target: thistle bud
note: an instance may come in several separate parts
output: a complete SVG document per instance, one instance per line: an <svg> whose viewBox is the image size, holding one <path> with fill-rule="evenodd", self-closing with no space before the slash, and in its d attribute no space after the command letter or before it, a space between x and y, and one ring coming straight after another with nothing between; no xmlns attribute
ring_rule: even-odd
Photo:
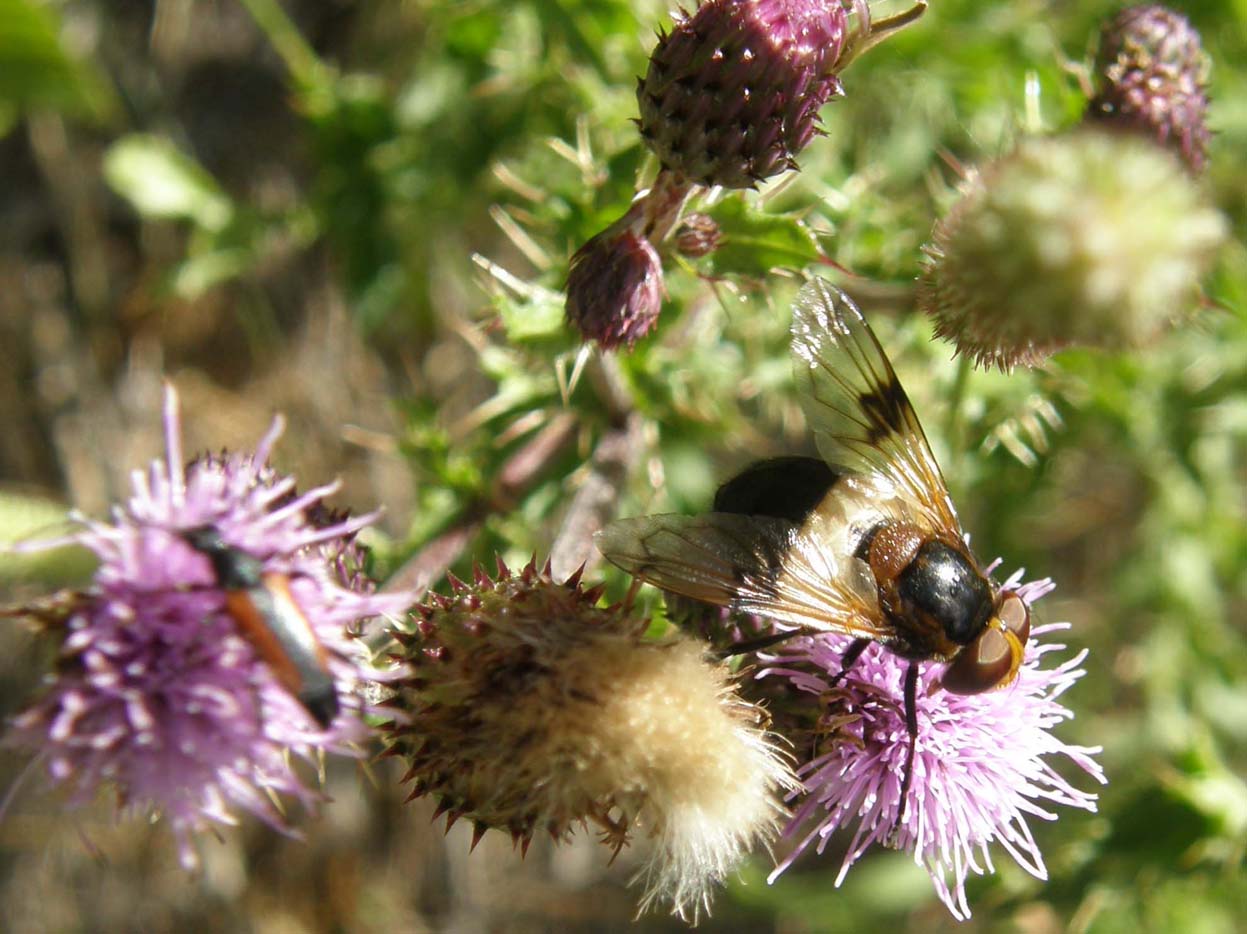
<svg viewBox="0 0 1247 934"><path fill-rule="evenodd" d="M919 286L919 305L935 320L936 332L980 363L1008 369L1019 363L1033 365L1068 344L1110 348L1139 345L1151 338L1195 303L1201 278L1227 232L1224 218L1204 201L1196 184L1172 155L1133 136L1084 129L1062 137L1027 139L1011 154L968 178L952 211L936 225Z"/></svg>
<svg viewBox="0 0 1247 934"><path fill-rule="evenodd" d="M872 27L866 2L853 2L857 22L850 27L848 5L840 0L707 0L693 14L680 17L671 33L661 33L644 78L638 81L639 126L642 136L667 169L710 187L747 188L796 165L795 157L818 131L818 111L830 99L843 93L837 73L876 36L915 19L925 7L923 3L901 16Z"/></svg>
<svg viewBox="0 0 1247 934"><path fill-rule="evenodd" d="M775 793L792 786L792 776L762 730L762 712L740 699L727 669L705 657L704 646L692 639L645 641L646 620L619 607L599 608L600 589L584 590L576 578L560 584L532 563L517 574L501 566L496 580L479 572L473 585L455 583L452 597L435 596L420 609L413 629L395 632L411 675L396 683L392 704L405 715L384 728L391 752L407 760L414 796L432 792L450 822L463 816L474 823L478 840L489 827L507 832L526 850L534 833L546 832L560 842L578 825L593 825L612 849L619 850L640 829L654 839L653 854L638 876L646 887L643 906L662 897L681 915L707 907L712 885L721 881L754 843L772 838L782 812Z"/></svg>
<svg viewBox="0 0 1247 934"><path fill-rule="evenodd" d="M663 294L663 274L661 261L650 241L632 230L619 231L607 230L591 239L572 257L567 284L566 315L586 340L596 340L603 349L611 350L621 346L629 347L652 330L659 316Z"/></svg>
<svg viewBox="0 0 1247 934"><path fill-rule="evenodd" d="M1088 118L1115 126L1142 131L1178 152L1193 172L1199 173L1205 164L1209 133L1206 124L1207 99L1204 92L1209 62L1203 52L1199 34L1184 17L1160 4L1129 7L1103 26L1100 46L1095 63L1096 93L1088 107Z"/></svg>
<svg viewBox="0 0 1247 934"><path fill-rule="evenodd" d="M682 255L692 258L699 258L715 251L718 247L722 238L721 230L717 222L706 213L691 213L682 220L675 233L676 250Z"/></svg>
<svg viewBox="0 0 1247 934"><path fill-rule="evenodd" d="M651 188L639 194L626 214L587 242L572 256L566 289L565 313L567 320L577 328L585 340L595 340L603 350L612 350L622 346L629 348L652 330L658 318L664 293L662 262L654 243L662 240L673 227L692 186L667 172L661 172Z"/></svg>

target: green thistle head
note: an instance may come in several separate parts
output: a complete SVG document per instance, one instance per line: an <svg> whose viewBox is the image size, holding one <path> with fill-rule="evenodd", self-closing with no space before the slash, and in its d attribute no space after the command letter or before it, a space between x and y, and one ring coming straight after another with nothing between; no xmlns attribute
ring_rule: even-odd
<svg viewBox="0 0 1247 934"><path fill-rule="evenodd" d="M935 228L919 287L919 304L935 321L936 331L978 362L1007 369L1019 363L1034 365L1057 349L1074 344L1110 348L1140 345L1188 311L1198 294L1200 280L1227 230L1222 215L1206 204L1197 185L1170 154L1133 136L1084 129L1065 136L1025 140L1015 151L967 179L960 199Z"/></svg>

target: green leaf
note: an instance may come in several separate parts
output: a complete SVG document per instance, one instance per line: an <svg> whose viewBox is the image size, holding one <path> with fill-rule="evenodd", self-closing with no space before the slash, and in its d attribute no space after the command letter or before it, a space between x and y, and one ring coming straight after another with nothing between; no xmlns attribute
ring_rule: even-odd
<svg viewBox="0 0 1247 934"><path fill-rule="evenodd" d="M0 548L5 550L4 560L0 562L0 582L19 580L36 580L57 586L77 582L86 577L95 565L95 560L84 548L74 545L42 551L15 553L6 549L25 542L62 536L66 530L67 511L63 505L42 498L4 491L0 496Z"/></svg>
<svg viewBox="0 0 1247 934"><path fill-rule="evenodd" d="M803 268L814 263L825 263L827 258L809 227L796 214L769 214L749 207L742 198L731 197L708 212L720 226L722 238L719 248L709 256L710 271L715 275L765 278L776 268Z"/></svg>
<svg viewBox="0 0 1247 934"><path fill-rule="evenodd" d="M93 65L77 60L66 52L60 41L60 24L52 11L45 5L24 0L0 0L0 104L23 108L45 108L101 120L110 116L116 106L112 89Z"/></svg>
<svg viewBox="0 0 1247 934"><path fill-rule="evenodd" d="M171 141L155 136L136 134L122 138L109 149L104 159L104 175L109 184L144 217L187 220L209 232L221 232L235 216L234 204L211 175L192 158L178 150Z"/></svg>
<svg viewBox="0 0 1247 934"><path fill-rule="evenodd" d="M192 255L174 269L171 282L175 292L180 296L193 300L219 284L239 277L256 263L255 251L239 248L214 250Z"/></svg>
<svg viewBox="0 0 1247 934"><path fill-rule="evenodd" d="M563 294L541 290L527 299L521 300L502 295L495 303L509 340L514 342L538 341L566 334Z"/></svg>

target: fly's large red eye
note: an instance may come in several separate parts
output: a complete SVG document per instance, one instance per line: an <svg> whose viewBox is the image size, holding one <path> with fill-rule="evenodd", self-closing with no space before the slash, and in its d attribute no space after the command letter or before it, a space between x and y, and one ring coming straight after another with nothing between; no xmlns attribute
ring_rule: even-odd
<svg viewBox="0 0 1247 934"><path fill-rule="evenodd" d="M1007 593L1002 598L1001 603L996 615L1007 630L1015 635L1023 648L1029 639L1030 627L1030 617L1029 610L1024 601L1014 593Z"/></svg>
<svg viewBox="0 0 1247 934"><path fill-rule="evenodd" d="M942 687L952 693L965 695L978 694L1012 682L1021 663L1030 628L1029 611L1024 602L1014 593L1004 595L994 616L977 638L963 649L949 665L942 678Z"/></svg>

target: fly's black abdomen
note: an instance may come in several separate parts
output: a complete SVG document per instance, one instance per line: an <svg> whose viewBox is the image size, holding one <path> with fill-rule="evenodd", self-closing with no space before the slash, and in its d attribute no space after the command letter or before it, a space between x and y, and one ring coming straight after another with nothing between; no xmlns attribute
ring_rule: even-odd
<svg viewBox="0 0 1247 934"><path fill-rule="evenodd" d="M800 526L823 500L840 475L821 459L802 456L786 456L754 463L720 486L714 498L713 511L753 516L763 516L786 519Z"/></svg>
<svg viewBox="0 0 1247 934"><path fill-rule="evenodd" d="M897 581L897 592L907 610L921 614L938 624L948 639L962 646L973 641L983 629L992 613L993 601L990 584L961 552L937 540L930 540L923 544L912 561L901 573Z"/></svg>

